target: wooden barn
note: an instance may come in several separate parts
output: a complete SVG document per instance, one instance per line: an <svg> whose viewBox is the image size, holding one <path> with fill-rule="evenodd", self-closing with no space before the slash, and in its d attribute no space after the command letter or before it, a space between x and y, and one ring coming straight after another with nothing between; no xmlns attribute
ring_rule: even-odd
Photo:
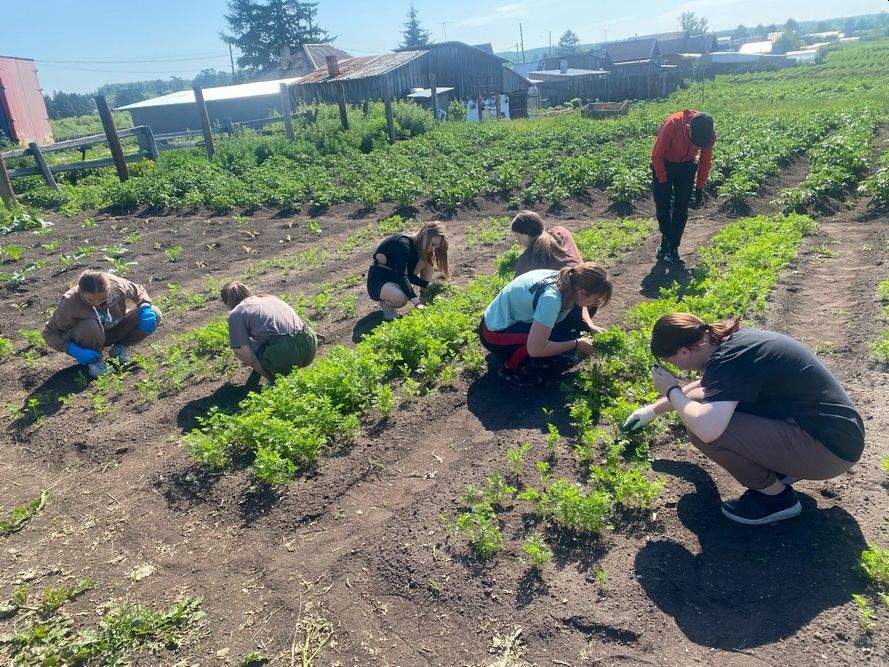
<svg viewBox="0 0 889 667"><path fill-rule="evenodd" d="M18 144L33 142L42 145L51 141L53 136L43 95L34 61L30 59L0 56L0 139L6 139Z"/></svg>

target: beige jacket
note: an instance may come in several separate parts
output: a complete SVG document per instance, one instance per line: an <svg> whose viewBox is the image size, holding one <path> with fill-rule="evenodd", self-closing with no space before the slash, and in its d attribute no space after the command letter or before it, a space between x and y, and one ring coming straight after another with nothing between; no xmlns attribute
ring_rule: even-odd
<svg viewBox="0 0 889 667"><path fill-rule="evenodd" d="M51 317L46 323L42 333L48 347L64 353L68 345L70 331L78 321L86 319L97 321L105 329L110 329L121 322L127 311L127 300L134 302L137 307L144 303L150 303L150 297L143 286L109 273L111 284L106 302L102 307L94 308L81 298L77 285L65 293Z"/></svg>

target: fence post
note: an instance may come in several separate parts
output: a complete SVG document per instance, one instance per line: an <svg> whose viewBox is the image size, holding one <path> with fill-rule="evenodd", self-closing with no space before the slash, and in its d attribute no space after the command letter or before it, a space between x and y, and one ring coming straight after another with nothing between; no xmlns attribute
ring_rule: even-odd
<svg viewBox="0 0 889 667"><path fill-rule="evenodd" d="M59 188L50 170L45 158L38 145L34 142L29 142L28 146L31 153L34 157L38 167L47 185L57 192Z"/></svg>
<svg viewBox="0 0 889 667"><path fill-rule="evenodd" d="M200 86L194 86L193 89L195 100L203 132L206 151L209 159L212 159L215 152L214 142L208 113L202 90Z"/></svg>
<svg viewBox="0 0 889 667"><path fill-rule="evenodd" d="M96 104L106 137L112 154L119 179L122 183L128 179L128 168L124 158L123 151L116 129L112 115L105 96L100 95L95 97Z"/></svg>
<svg viewBox="0 0 889 667"><path fill-rule="evenodd" d="M6 204L11 206L16 204L15 196L2 153L0 153L0 197Z"/></svg>
<svg viewBox="0 0 889 667"><path fill-rule="evenodd" d="M483 123L483 96L479 93L477 100L478 117L479 123Z"/></svg>
<svg viewBox="0 0 889 667"><path fill-rule="evenodd" d="M395 133L394 119L392 107L391 82L387 79L384 88L384 108L390 144L395 144Z"/></svg>
<svg viewBox="0 0 889 667"><path fill-rule="evenodd" d="M501 113L501 95L498 90L495 94L495 100L496 120L499 122Z"/></svg>
<svg viewBox="0 0 889 667"><path fill-rule="evenodd" d="M151 160L157 162L159 158L159 152L153 132L150 126L145 126L141 134L145 144L145 148L148 152Z"/></svg>
<svg viewBox="0 0 889 667"><path fill-rule="evenodd" d="M345 131L349 131L349 123L347 113L345 92L343 83L339 82L336 86L337 98L342 129Z"/></svg>
<svg viewBox="0 0 889 667"><path fill-rule="evenodd" d="M436 76L433 72L431 75L430 73L431 97L431 106L433 113L435 122L439 122L439 109L437 93Z"/></svg>
<svg viewBox="0 0 889 667"><path fill-rule="evenodd" d="M284 119L285 128L288 139L291 143L295 141L295 137L289 89L286 83L280 83L280 94L282 110L282 114Z"/></svg>

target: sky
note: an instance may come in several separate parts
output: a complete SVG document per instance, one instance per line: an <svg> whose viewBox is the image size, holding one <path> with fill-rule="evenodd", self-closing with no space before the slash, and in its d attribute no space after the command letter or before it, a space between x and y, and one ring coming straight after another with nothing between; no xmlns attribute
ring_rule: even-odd
<svg viewBox="0 0 889 667"><path fill-rule="evenodd" d="M225 29L226 0L154 0L138 3L103 0L0 0L0 55L35 59L43 91L92 92L102 84L177 76L188 80L203 69L230 69L228 48L218 36ZM525 49L548 46L551 34L554 45L565 30L573 29L583 44L678 29L678 15L689 10L708 20L712 30L733 29L739 25L782 24L789 18L811 20L876 13L889 9L886 0L774 0L765 3L746 0L626 0L622 2L592 2L588 0L560 0L556 2L531 2L527 0L413 0L421 23L435 41L458 40L473 44L491 42L495 52L515 50L522 25ZM334 44L357 57L391 50L399 44L411 0L372 3L366 0L318 0L317 23L337 38Z"/></svg>

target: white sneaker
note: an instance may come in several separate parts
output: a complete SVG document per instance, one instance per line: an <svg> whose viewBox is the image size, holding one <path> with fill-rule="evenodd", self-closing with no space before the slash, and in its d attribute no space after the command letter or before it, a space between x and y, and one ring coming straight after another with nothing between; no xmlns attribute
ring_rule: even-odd
<svg viewBox="0 0 889 667"><path fill-rule="evenodd" d="M88 365L88 372L91 377L98 377L103 375L107 373L108 369L103 359Z"/></svg>
<svg viewBox="0 0 889 667"><path fill-rule="evenodd" d="M383 319L387 321L391 321L399 317L399 313L396 309L381 301L380 305L383 315Z"/></svg>
<svg viewBox="0 0 889 667"><path fill-rule="evenodd" d="M129 347L123 344L118 343L113 346L110 353L112 357L117 359L120 364L124 365L132 362L132 358L130 352Z"/></svg>

